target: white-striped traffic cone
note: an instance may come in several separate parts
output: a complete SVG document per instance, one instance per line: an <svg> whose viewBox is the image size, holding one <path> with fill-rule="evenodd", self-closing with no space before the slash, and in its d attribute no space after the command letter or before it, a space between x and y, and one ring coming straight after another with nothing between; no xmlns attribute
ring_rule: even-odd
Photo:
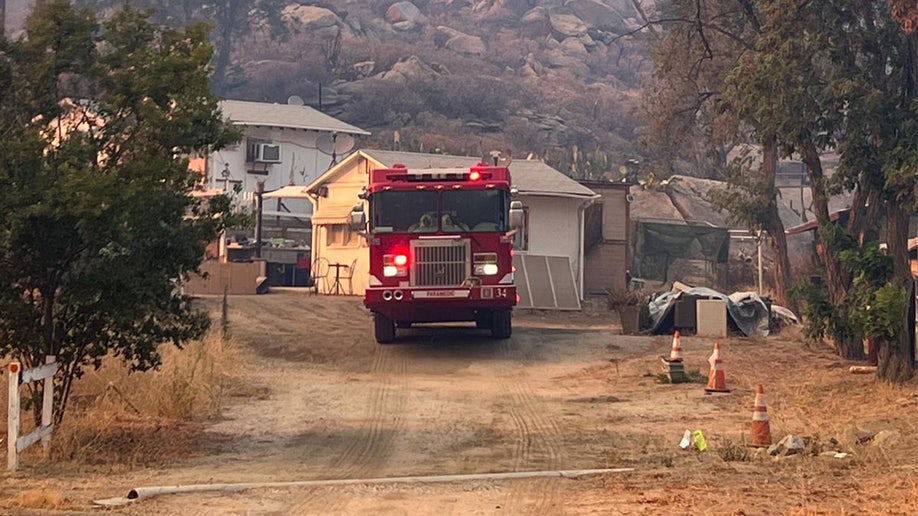
<svg viewBox="0 0 918 516"><path fill-rule="evenodd" d="M772 440L766 402L764 392L763 386L759 385L756 392L754 409L752 419L750 446L757 447L766 447L772 445Z"/></svg>
<svg viewBox="0 0 918 516"><path fill-rule="evenodd" d="M720 344L716 341L713 353L709 359L710 366L709 379L705 391L709 393L720 393L731 392L726 387L724 367L722 359L720 357Z"/></svg>
<svg viewBox="0 0 918 516"><path fill-rule="evenodd" d="M683 359L681 351L680 342L680 333L677 329L674 334L672 342L672 346L669 360L672 362L682 362Z"/></svg>

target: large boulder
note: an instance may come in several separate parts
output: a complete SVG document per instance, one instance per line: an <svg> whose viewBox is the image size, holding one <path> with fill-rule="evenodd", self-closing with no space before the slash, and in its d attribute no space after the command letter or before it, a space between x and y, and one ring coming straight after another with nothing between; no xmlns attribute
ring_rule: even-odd
<svg viewBox="0 0 918 516"><path fill-rule="evenodd" d="M636 17L638 14L634 4L633 0L603 0L604 3L616 11L624 18ZM645 10L649 7L645 4L644 8Z"/></svg>
<svg viewBox="0 0 918 516"><path fill-rule="evenodd" d="M560 36L559 40L568 37L578 37L587 33L588 27L583 21L570 10L565 8L551 8L548 15L550 24L553 31Z"/></svg>
<svg viewBox="0 0 918 516"><path fill-rule="evenodd" d="M286 19L295 21L302 25L305 30L312 31L332 27L338 27L342 25L342 20L331 10L320 7L308 5L289 5L283 11L283 15Z"/></svg>
<svg viewBox="0 0 918 516"><path fill-rule="evenodd" d="M380 77L385 80L391 80L408 83L415 82L420 80L433 79L440 75L430 66L416 56L413 55L408 58L400 61L394 65L389 71L380 74Z"/></svg>
<svg viewBox="0 0 918 516"><path fill-rule="evenodd" d="M437 46L446 48L455 52L467 55L483 55L486 51L486 46L483 40L479 37L467 34L447 26L438 26L434 34L434 41Z"/></svg>
<svg viewBox="0 0 918 516"><path fill-rule="evenodd" d="M572 57L563 46L560 45L545 52L543 64L546 68L563 71L567 74L573 74L579 77L585 77L589 76L590 69L583 61L582 57Z"/></svg>
<svg viewBox="0 0 918 516"><path fill-rule="evenodd" d="M521 35L531 39L540 39L550 35L552 28L549 19L549 12L547 8L543 7L536 7L525 13L522 17L520 23Z"/></svg>
<svg viewBox="0 0 918 516"><path fill-rule="evenodd" d="M600 0L567 0L564 5L589 28L594 28L604 30L622 30L625 26L622 15L616 10L605 2Z"/></svg>
<svg viewBox="0 0 918 516"><path fill-rule="evenodd" d="M583 43L580 38L568 37L561 42L561 47L564 54L573 57L586 57L588 53L587 47Z"/></svg>
<svg viewBox="0 0 918 516"><path fill-rule="evenodd" d="M462 34L453 37L446 41L445 48L461 54L470 55L481 55L485 53L486 47L482 39L476 36Z"/></svg>
<svg viewBox="0 0 918 516"><path fill-rule="evenodd" d="M530 0L477 0L472 7L472 12L481 15L486 18L501 17L517 17L528 9L532 7Z"/></svg>
<svg viewBox="0 0 918 516"><path fill-rule="evenodd" d="M458 36L467 35L460 31L447 26L441 26L436 27L434 35L434 39L435 43L439 46L444 46L447 41Z"/></svg>
<svg viewBox="0 0 918 516"><path fill-rule="evenodd" d="M401 22L412 22L417 23L422 22L423 15L418 7L410 1L402 1L391 5L386 12L386 18L388 22L393 24Z"/></svg>

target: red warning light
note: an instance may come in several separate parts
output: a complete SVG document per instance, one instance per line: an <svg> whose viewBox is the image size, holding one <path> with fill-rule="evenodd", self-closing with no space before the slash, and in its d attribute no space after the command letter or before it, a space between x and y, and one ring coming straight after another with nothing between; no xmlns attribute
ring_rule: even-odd
<svg viewBox="0 0 918 516"><path fill-rule="evenodd" d="M469 175L469 179L472 181L477 181L481 179L481 175L480 172L476 171L472 171Z"/></svg>
<svg viewBox="0 0 918 516"><path fill-rule="evenodd" d="M395 256L393 261L396 266L403 266L407 264L407 256L403 254L400 254Z"/></svg>
<svg viewBox="0 0 918 516"><path fill-rule="evenodd" d="M9 371L12 373L17 373L19 370L19 364L15 362L9 364Z"/></svg>

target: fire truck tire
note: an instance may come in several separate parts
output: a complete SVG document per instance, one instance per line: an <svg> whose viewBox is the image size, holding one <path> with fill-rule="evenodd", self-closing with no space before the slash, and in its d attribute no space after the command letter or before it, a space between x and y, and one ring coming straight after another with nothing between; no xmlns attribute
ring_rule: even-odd
<svg viewBox="0 0 918 516"><path fill-rule="evenodd" d="M378 343L383 344L390 343L395 340L395 325L393 321L382 314L377 312L378 313L374 313L374 323L375 337Z"/></svg>
<svg viewBox="0 0 918 516"><path fill-rule="evenodd" d="M490 311L483 310L476 312L475 317L476 328L481 329L491 329L492 325L492 317Z"/></svg>
<svg viewBox="0 0 918 516"><path fill-rule="evenodd" d="M511 337L512 332L511 311L503 309L497 309L492 312L492 317L491 332L493 338L500 339L506 339Z"/></svg>

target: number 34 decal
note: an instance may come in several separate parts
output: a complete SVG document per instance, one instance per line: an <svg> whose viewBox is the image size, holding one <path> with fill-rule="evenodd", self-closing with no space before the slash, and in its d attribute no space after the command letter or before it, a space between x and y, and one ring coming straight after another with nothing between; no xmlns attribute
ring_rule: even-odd
<svg viewBox="0 0 918 516"><path fill-rule="evenodd" d="M500 298L506 298L507 296L507 289L505 288L496 288L495 291L495 297Z"/></svg>

